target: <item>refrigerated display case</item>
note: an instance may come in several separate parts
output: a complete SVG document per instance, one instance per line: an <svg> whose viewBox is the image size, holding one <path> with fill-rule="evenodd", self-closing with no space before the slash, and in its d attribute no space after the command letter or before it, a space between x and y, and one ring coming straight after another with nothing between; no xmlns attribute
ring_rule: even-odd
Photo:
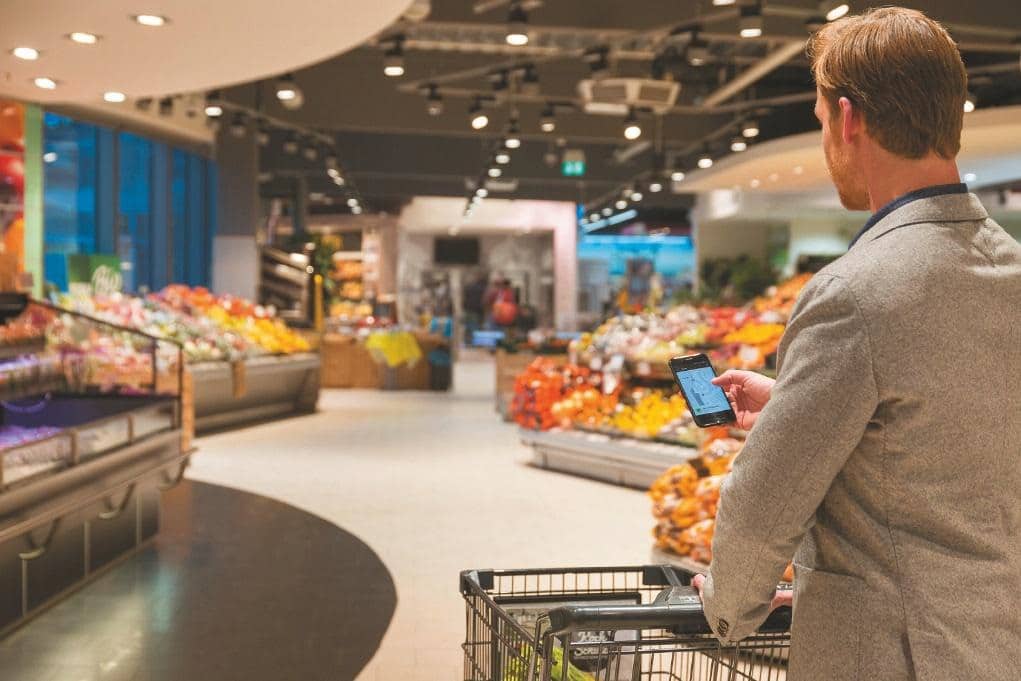
<svg viewBox="0 0 1021 681"><path fill-rule="evenodd" d="M183 356L178 344L16 294L0 294L0 632L15 627L62 595L152 539L158 531L161 492L179 482L189 458L182 429Z"/></svg>

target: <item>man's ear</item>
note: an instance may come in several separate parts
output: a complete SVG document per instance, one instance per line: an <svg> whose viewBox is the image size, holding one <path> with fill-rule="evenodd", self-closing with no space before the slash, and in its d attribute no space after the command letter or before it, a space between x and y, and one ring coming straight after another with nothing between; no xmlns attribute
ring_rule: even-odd
<svg viewBox="0 0 1021 681"><path fill-rule="evenodd" d="M861 114L854 108L850 100L846 97L839 97L838 104L840 110L841 134L842 140L844 144L851 144L861 131L862 125Z"/></svg>

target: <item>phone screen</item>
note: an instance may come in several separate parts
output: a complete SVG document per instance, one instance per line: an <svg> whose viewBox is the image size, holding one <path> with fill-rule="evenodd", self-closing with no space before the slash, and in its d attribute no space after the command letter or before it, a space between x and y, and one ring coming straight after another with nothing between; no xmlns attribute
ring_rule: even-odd
<svg viewBox="0 0 1021 681"><path fill-rule="evenodd" d="M688 405L693 415L698 416L729 411L731 406L725 393L720 387L710 383L716 374L711 367L697 367L676 371L677 378L688 401Z"/></svg>

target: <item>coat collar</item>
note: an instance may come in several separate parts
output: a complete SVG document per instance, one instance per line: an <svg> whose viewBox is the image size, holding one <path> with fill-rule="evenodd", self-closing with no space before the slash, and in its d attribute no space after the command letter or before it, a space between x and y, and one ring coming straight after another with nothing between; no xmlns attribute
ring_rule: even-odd
<svg viewBox="0 0 1021 681"><path fill-rule="evenodd" d="M988 214L976 195L972 193L941 194L940 195L911 201L898 207L883 217L866 232L856 243L874 241L895 229L912 224L927 223L945 223L987 220Z"/></svg>

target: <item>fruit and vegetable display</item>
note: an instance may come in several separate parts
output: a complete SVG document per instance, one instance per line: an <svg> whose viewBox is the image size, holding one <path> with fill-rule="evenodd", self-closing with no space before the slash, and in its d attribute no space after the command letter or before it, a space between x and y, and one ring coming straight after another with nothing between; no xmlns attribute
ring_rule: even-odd
<svg viewBox="0 0 1021 681"><path fill-rule="evenodd" d="M744 307L722 307L682 305L661 313L617 316L608 320L592 333L584 334L569 346L572 361L585 365L601 365L617 354L634 363L663 364L672 357L707 350L719 368L763 369L768 366L770 356L775 353L796 298L811 276L804 273L773 287Z"/></svg>
<svg viewBox="0 0 1021 681"><path fill-rule="evenodd" d="M124 294L87 297L64 297L59 300L61 305L115 324L132 328L157 337L182 343L187 362L234 360L252 356L270 354L289 354L311 349L307 341L277 318L272 310L238 297L214 294L202 287L192 288L181 285L171 285L159 292L143 298Z"/></svg>
<svg viewBox="0 0 1021 681"><path fill-rule="evenodd" d="M601 385L601 375L597 372L574 364L558 365L555 361L541 357L534 360L515 380L513 400L511 406L511 414L514 421L524 428L535 430L547 430L562 424L562 419L554 415L553 409L554 405L569 397L576 391L591 389L598 391Z"/></svg>

